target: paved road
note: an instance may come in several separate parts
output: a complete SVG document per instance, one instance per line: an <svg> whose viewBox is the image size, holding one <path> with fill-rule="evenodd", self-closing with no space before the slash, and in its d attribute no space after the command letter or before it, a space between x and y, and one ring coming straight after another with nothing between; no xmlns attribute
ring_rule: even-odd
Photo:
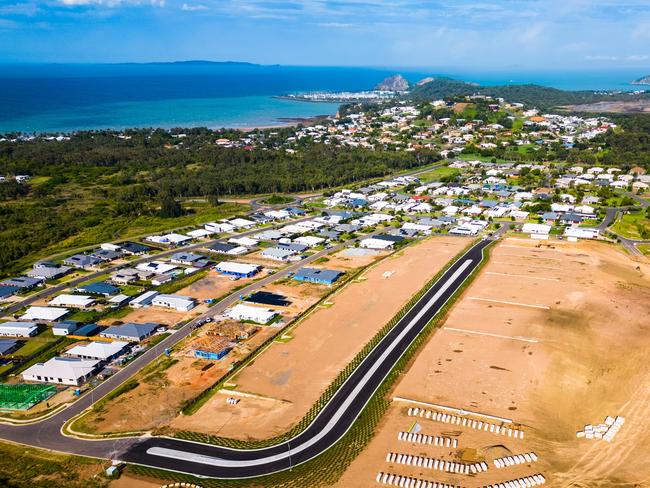
<svg viewBox="0 0 650 488"><path fill-rule="evenodd" d="M292 439L271 447L253 450L237 450L174 439L153 437L139 440L128 448L120 458L128 462L151 466L204 476L223 478L237 478L258 476L284 470L315 457L336 443L349 429L374 393L400 358L426 325L482 261L484 248L492 241L482 240L456 261L384 338L357 368L307 429Z"/></svg>
<svg viewBox="0 0 650 488"><path fill-rule="evenodd" d="M308 429L290 441L268 448L254 451L236 450L159 437L93 441L64 437L59 430L67 420L80 413L101 397L120 385L154 359L165 348L171 346L189 334L197 321L221 311L237 299L236 294L221 302L207 313L191 322L134 361L95 389L92 397L87 394L65 410L50 418L35 424L20 426L0 425L0 438L33 446L71 453L114 459L198 475L230 478L246 476L256 476L288 468L316 456L335 443L349 429L376 389L419 333L482 260L482 251L491 241L483 240L470 249L462 258L455 262L358 367L347 382L339 390ZM248 293L261 286L284 275L332 250L325 250L241 290L237 293Z"/></svg>

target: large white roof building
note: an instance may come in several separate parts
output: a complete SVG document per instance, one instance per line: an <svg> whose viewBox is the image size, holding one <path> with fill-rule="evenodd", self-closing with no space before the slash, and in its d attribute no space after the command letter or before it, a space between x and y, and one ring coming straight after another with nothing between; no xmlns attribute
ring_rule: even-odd
<svg viewBox="0 0 650 488"><path fill-rule="evenodd" d="M70 306L72 307L83 308L91 306L95 301L92 297L85 295L62 294L57 296L49 302L50 305L55 306Z"/></svg>
<svg viewBox="0 0 650 488"><path fill-rule="evenodd" d="M235 320L247 320L262 324L266 324L276 316L277 312L272 309L268 309L242 304L237 304L229 310L225 312L225 315Z"/></svg>
<svg viewBox="0 0 650 488"><path fill-rule="evenodd" d="M86 344L78 345L66 351L66 355L86 359L93 359L106 361L118 356L130 344L127 342L119 341L107 342L96 341Z"/></svg>
<svg viewBox="0 0 650 488"><path fill-rule="evenodd" d="M55 321L67 314L70 311L66 308L46 307L35 306L30 308L19 318L22 320L34 320L51 321Z"/></svg>
<svg viewBox="0 0 650 488"><path fill-rule="evenodd" d="M55 357L44 363L38 363L25 370L22 374L23 380L47 383L53 383L77 386L82 384L94 374L100 361L74 358Z"/></svg>

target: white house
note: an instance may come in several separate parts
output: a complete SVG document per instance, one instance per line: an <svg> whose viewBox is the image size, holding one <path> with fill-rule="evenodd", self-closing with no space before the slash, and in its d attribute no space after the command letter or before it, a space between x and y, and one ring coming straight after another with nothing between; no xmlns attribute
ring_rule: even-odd
<svg viewBox="0 0 650 488"><path fill-rule="evenodd" d="M258 240L248 237L244 236L242 237L237 237L229 239L228 242L235 244L239 246L250 247L252 247L258 244Z"/></svg>
<svg viewBox="0 0 650 488"><path fill-rule="evenodd" d="M292 242L305 245L309 247L313 247L316 246L325 241L325 240L326 239L317 237L311 236L302 236L297 238Z"/></svg>
<svg viewBox="0 0 650 488"><path fill-rule="evenodd" d="M203 226L208 231L215 233L225 233L232 232L235 228L235 226L231 224L226 222L218 223L208 223Z"/></svg>
<svg viewBox="0 0 650 488"><path fill-rule="evenodd" d="M128 342L118 341L107 342L99 341L94 341L87 344L80 344L66 351L65 355L85 359L93 359L101 361L109 361L119 356L129 344Z"/></svg>
<svg viewBox="0 0 650 488"><path fill-rule="evenodd" d="M140 308L151 305L153 299L160 293L152 290L153 291L148 291L143 293L137 297L130 301L129 306L133 308Z"/></svg>
<svg viewBox="0 0 650 488"><path fill-rule="evenodd" d="M385 249L392 248L395 242L388 240L371 238L367 238L360 241L360 247L371 249Z"/></svg>
<svg viewBox="0 0 650 488"><path fill-rule="evenodd" d="M79 386L91 377L95 373L100 361L74 358L55 357L44 363L38 363L25 370L22 374L23 380L46 383L54 383L75 386Z"/></svg>
<svg viewBox="0 0 650 488"><path fill-rule="evenodd" d="M550 225L530 223L525 223L522 227L522 232L528 234L533 234L548 235L551 229Z"/></svg>
<svg viewBox="0 0 650 488"><path fill-rule="evenodd" d="M261 324L266 324L274 318L277 314L276 310L263 308L242 304L238 304L233 307L224 313L224 315L235 320L246 320L255 322Z"/></svg>
<svg viewBox="0 0 650 488"><path fill-rule="evenodd" d="M566 228L563 235L569 239L597 239L599 236L599 230L595 228L589 228L575 227L571 226Z"/></svg>

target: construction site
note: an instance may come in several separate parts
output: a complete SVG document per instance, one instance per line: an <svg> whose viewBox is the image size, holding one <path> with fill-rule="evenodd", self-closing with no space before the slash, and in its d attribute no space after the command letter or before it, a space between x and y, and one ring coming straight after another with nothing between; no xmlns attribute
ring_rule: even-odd
<svg viewBox="0 0 650 488"><path fill-rule="evenodd" d="M585 487L644 486L650 474L650 464L637 456L650 449L650 433L644 427L650 406L650 368L646 359L649 339L650 266L605 243L588 242L541 245L528 239L508 238L492 249L489 261L415 357L391 393L391 405L377 428L377 433L336 485L342 488L376 486L495 487L524 486Z"/></svg>

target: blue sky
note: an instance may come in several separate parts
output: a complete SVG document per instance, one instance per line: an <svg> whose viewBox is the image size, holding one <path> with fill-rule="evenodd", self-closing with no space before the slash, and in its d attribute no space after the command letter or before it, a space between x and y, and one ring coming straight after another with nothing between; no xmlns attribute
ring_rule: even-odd
<svg viewBox="0 0 650 488"><path fill-rule="evenodd" d="M494 0L490 1L454 0L420 1L408 0L17 0L0 0L0 62L139 62L196 59L238 60L270 64L431 67L442 66L475 68L523 66L529 68L579 68L592 69L650 66L650 0Z"/></svg>

